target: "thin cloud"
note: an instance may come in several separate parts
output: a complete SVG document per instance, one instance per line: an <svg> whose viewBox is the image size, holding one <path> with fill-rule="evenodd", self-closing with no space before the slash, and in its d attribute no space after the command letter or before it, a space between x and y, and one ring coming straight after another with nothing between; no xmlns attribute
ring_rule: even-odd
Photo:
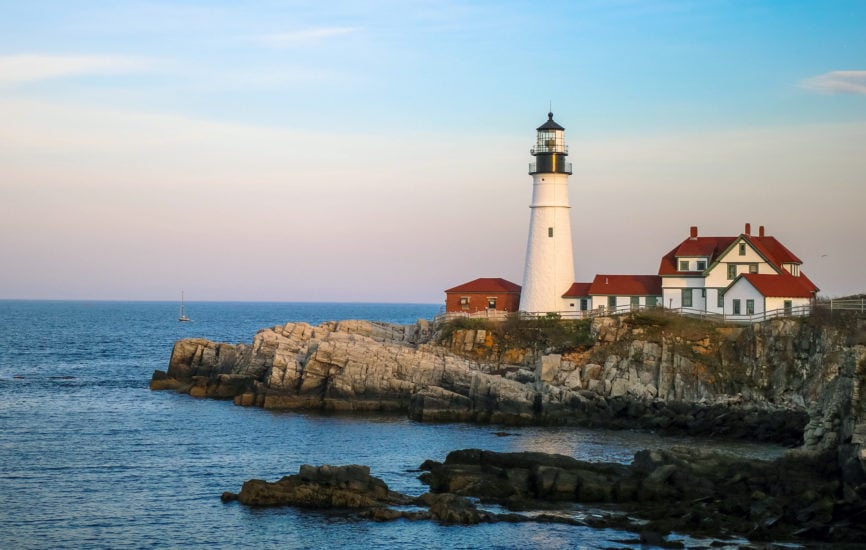
<svg viewBox="0 0 866 550"><path fill-rule="evenodd" d="M358 30L353 27L320 27L286 32L282 33L266 34L255 37L255 40L261 44L272 47L286 47L316 43L329 39L354 33Z"/></svg>
<svg viewBox="0 0 866 550"><path fill-rule="evenodd" d="M866 94L866 71L861 71L852 70L848 71L833 71L801 81L801 87L814 91L827 94Z"/></svg>
<svg viewBox="0 0 866 550"><path fill-rule="evenodd" d="M121 56L79 55L64 56L60 55L26 54L0 56L0 83L18 83L94 74L111 74L135 72L148 68L152 63L147 59Z"/></svg>

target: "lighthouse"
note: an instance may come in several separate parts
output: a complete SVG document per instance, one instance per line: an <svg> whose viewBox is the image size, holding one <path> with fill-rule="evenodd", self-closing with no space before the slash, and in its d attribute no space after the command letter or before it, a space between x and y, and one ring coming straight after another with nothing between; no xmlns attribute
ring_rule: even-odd
<svg viewBox="0 0 866 550"><path fill-rule="evenodd" d="M537 129L537 142L530 152L536 159L529 167L529 173L533 179L533 187L529 233L519 310L530 313L541 313L558 312L566 309L563 297L574 281L574 271L568 191L568 177L572 172L571 163L565 162L568 153L564 138L564 128L553 120L553 113L548 113L548 120Z"/></svg>

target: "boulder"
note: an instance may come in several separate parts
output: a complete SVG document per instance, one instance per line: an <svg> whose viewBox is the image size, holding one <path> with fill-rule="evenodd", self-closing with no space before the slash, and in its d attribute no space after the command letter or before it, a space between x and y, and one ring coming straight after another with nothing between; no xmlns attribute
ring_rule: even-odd
<svg viewBox="0 0 866 550"><path fill-rule="evenodd" d="M305 465L300 467L299 474L284 477L275 482L253 479L244 483L237 499L240 503L251 506L295 506L305 508L370 508L411 502L411 498L389 490L386 484L380 479L370 475L369 467L356 465L340 466L325 465L317 467Z"/></svg>

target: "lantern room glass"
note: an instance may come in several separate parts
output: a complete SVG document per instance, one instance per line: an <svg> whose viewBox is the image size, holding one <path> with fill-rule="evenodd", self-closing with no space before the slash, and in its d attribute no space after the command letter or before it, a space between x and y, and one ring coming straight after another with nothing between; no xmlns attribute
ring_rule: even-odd
<svg viewBox="0 0 866 550"><path fill-rule="evenodd" d="M564 130L548 129L540 129L537 134L537 144L535 150L536 153L565 153Z"/></svg>

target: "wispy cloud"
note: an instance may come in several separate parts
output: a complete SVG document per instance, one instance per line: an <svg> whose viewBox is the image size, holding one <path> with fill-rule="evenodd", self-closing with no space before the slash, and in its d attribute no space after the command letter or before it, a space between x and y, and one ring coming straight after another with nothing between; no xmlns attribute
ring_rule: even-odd
<svg viewBox="0 0 866 550"><path fill-rule="evenodd" d="M272 47L289 47L299 45L306 45L323 41L329 39L350 34L357 32L358 29L354 27L319 27L285 32L260 35L254 38L256 42Z"/></svg>
<svg viewBox="0 0 866 550"><path fill-rule="evenodd" d="M93 74L111 74L135 72L147 69L153 64L149 59L121 56L83 55L63 55L21 54L0 56L0 84L7 83L16 83Z"/></svg>
<svg viewBox="0 0 866 550"><path fill-rule="evenodd" d="M848 71L832 71L805 80L800 83L800 86L806 89L822 93L831 94L866 94L866 71L860 70L850 70Z"/></svg>

